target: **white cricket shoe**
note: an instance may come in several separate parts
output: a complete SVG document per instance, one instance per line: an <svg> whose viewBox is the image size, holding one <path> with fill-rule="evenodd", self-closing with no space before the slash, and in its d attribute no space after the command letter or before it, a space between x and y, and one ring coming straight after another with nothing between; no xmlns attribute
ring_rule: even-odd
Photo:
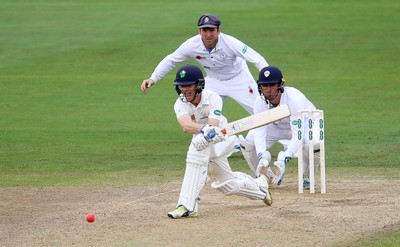
<svg viewBox="0 0 400 247"><path fill-rule="evenodd" d="M263 200L263 201L266 205L271 206L272 204L272 198L271 194L269 190L268 179L266 175L262 174L261 175L261 176L256 179L257 183L259 186L260 190L267 194Z"/></svg>
<svg viewBox="0 0 400 247"><path fill-rule="evenodd" d="M193 212L188 210L182 205L180 205L174 210L168 213L168 217L175 219L181 218L184 217L190 218L194 218L198 216L198 214L197 212Z"/></svg>

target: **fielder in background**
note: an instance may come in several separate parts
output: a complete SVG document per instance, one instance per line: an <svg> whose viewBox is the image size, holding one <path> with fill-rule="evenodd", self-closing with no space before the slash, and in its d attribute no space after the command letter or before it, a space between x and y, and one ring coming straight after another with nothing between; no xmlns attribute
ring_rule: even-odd
<svg viewBox="0 0 400 247"><path fill-rule="evenodd" d="M260 94L255 103L254 108L255 114L261 112L271 109L280 105L286 104L290 107L291 116L268 125L250 131L246 138L239 136L239 141L241 145L243 154L251 169L255 172L256 176L263 174L268 174L268 178L272 178L272 183L276 185L280 185L283 179L286 165L295 155L298 149L298 129L297 125L298 115L301 110L308 109L313 110L317 108L306 98L304 94L297 89L292 87L284 87L284 79L280 69L274 66L269 66L260 70L258 81L258 90ZM277 169L274 176L270 170L271 156L269 151L273 144L282 140L289 140L285 146L283 151L279 152L277 159L274 163ZM306 147L303 152L303 179L304 177L303 187L309 187L309 153ZM319 150L314 150L314 166L319 167Z"/></svg>
<svg viewBox="0 0 400 247"><path fill-rule="evenodd" d="M144 92L180 63L191 58L198 62L207 74L205 88L216 92L223 100L227 97L232 98L252 115L254 103L257 97L257 85L247 65L246 61L254 64L260 70L268 65L265 59L253 49L234 37L222 33L220 28L221 20L216 16L209 14L203 14L198 21L198 34L182 43L179 48L172 53L166 56L157 66L149 79L146 79L142 82L141 89Z"/></svg>
<svg viewBox="0 0 400 247"><path fill-rule="evenodd" d="M210 185L228 195L238 195L247 197L253 199L263 200L265 204L272 205L272 199L269 193L267 178L264 176L255 179L245 173L232 171L227 158L232 149L235 139L224 135L219 127L228 121L221 115L222 105L222 100L217 94L211 91L204 89L204 80L202 72L198 67L189 64L180 68L177 72L174 82L175 88L179 96L174 106L174 110L176 114L177 120L184 132L193 135L186 157L186 166L185 173L176 209L168 213L168 216L172 218L191 217L196 217L198 213L199 193L204 186L209 175L211 179L216 180Z"/></svg>

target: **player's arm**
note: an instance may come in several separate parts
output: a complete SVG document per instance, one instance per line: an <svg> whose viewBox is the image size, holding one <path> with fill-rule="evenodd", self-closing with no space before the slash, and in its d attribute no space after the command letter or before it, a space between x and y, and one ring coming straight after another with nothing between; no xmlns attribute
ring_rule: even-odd
<svg viewBox="0 0 400 247"><path fill-rule="evenodd" d="M212 126L219 126L219 120L214 118L209 118L208 120L208 124Z"/></svg>
<svg viewBox="0 0 400 247"><path fill-rule="evenodd" d="M141 87L142 92L145 93L147 89L148 88L154 85L156 83L151 79L150 78L148 79L143 80Z"/></svg>
<svg viewBox="0 0 400 247"><path fill-rule="evenodd" d="M316 109L314 105L299 91L293 93L291 97L295 98L293 99L289 99L288 102L288 106L289 106L292 113L291 117L290 118L290 126L292 134L292 138L291 138L287 148L285 151L285 157L289 157L292 158L297 151L298 147L298 127L293 123L297 123L298 117L300 110L307 109ZM288 93L288 90L285 92Z"/></svg>
<svg viewBox="0 0 400 247"><path fill-rule="evenodd" d="M284 151L280 151L278 155L277 160L273 163L276 168L275 173L276 175L272 181L273 184L280 185L283 179L285 171L285 168L288 163L293 157L296 152L297 152L298 146L297 125L297 109L294 107L290 108L292 109L296 109L292 111L296 112L290 116L290 126L292 134L292 138L290 139L286 150Z"/></svg>
<svg viewBox="0 0 400 247"><path fill-rule="evenodd" d="M178 122L185 133L193 134L197 134L201 133L201 129L203 128L205 124L200 124L192 121L191 117L187 114L183 115L182 115L177 118ZM208 125L214 126L218 126L219 124L219 120L214 118L209 118L208 123Z"/></svg>
<svg viewBox="0 0 400 247"><path fill-rule="evenodd" d="M170 58L168 58L172 55L168 55L159 63L152 74L150 78L143 80L141 87L142 92L145 93L147 89L154 85L154 84L169 72L173 69L174 69L177 64L170 60Z"/></svg>
<svg viewBox="0 0 400 247"><path fill-rule="evenodd" d="M285 157L289 157L292 158L297 151L298 147L298 130L297 125L294 125L295 123L297 124L297 112L290 117L290 128L291 126L292 137L289 142L286 150L284 151Z"/></svg>
<svg viewBox="0 0 400 247"><path fill-rule="evenodd" d="M215 119L209 119L208 124L201 124L193 122L188 114L177 117L178 121L183 131L186 133L194 134L195 135L192 140L192 145L194 145L197 150L200 151L204 149L209 146L209 143L217 143L225 140L225 136L222 132L220 128L214 126L219 124L219 120Z"/></svg>
<svg viewBox="0 0 400 247"><path fill-rule="evenodd" d="M233 53L237 56L240 57L246 61L252 63L258 70L262 70L265 67L269 66L268 61L267 63L266 59L253 49L239 40L233 37L231 37L230 45Z"/></svg>
<svg viewBox="0 0 400 247"><path fill-rule="evenodd" d="M154 85L159 80L172 70L181 62L189 58L187 54L188 46L188 42L184 42L179 48L172 53L168 55L161 61L160 62L154 70L150 78L143 80L141 87L142 92L145 93L147 89L148 88Z"/></svg>
<svg viewBox="0 0 400 247"><path fill-rule="evenodd" d="M177 118L178 122L180 125L183 131L183 132L191 134L199 134L200 132L200 130L204 124L200 124L192 121L191 117L187 114L185 114L178 117Z"/></svg>

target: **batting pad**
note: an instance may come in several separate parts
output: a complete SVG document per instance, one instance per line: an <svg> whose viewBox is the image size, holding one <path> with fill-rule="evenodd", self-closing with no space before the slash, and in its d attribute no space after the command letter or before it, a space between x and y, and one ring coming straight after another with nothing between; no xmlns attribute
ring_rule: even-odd
<svg viewBox="0 0 400 247"><path fill-rule="evenodd" d="M239 135L239 143L241 147L241 151L244 158L255 175L257 174L257 171L256 171L258 164L259 159L258 158L255 147L254 145L246 141L246 139L241 135Z"/></svg>
<svg viewBox="0 0 400 247"><path fill-rule="evenodd" d="M227 195L237 195L246 197L254 200L257 199L264 199L267 194L261 191L256 182L253 178L246 174L239 172L235 172L236 178L220 183L218 181L211 184L211 187L217 189L221 191Z"/></svg>
<svg viewBox="0 0 400 247"><path fill-rule="evenodd" d="M186 207L190 211L197 211L197 199L201 190L204 186L207 178L208 158L209 147L202 151L198 151L191 145L187 154L185 174L184 177L178 202L177 206L182 205Z"/></svg>

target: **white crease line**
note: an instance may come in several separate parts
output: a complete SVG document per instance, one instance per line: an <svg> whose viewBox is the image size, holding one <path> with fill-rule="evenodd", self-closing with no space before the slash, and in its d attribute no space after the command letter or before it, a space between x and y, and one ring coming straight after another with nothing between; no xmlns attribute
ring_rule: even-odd
<svg viewBox="0 0 400 247"><path fill-rule="evenodd" d="M174 192L179 190L180 189L176 189L166 192L150 196L142 198L129 202L126 203L126 205L127 205L138 202L146 200L152 198L160 196Z"/></svg>

